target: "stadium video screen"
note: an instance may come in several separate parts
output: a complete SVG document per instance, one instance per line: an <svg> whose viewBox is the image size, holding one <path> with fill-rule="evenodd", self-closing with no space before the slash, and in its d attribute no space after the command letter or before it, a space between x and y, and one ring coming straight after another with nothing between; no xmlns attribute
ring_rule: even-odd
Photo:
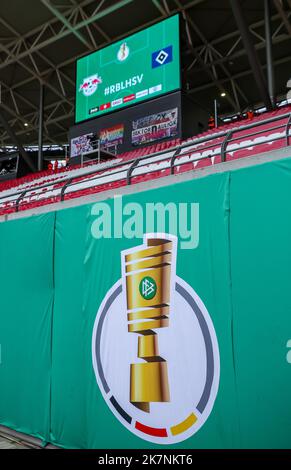
<svg viewBox="0 0 291 470"><path fill-rule="evenodd" d="M179 36L179 14L165 20L94 53L82 58L77 61L76 81L76 113L75 117L76 123L108 113L170 92L180 88L180 59Z"/></svg>

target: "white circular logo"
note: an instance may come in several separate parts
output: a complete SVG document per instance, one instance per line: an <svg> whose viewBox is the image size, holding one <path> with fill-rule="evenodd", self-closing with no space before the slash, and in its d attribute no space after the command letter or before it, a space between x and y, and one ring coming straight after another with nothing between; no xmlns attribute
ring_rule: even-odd
<svg viewBox="0 0 291 470"><path fill-rule="evenodd" d="M165 251L168 263L172 269L171 279L160 266L147 273L147 279L139 270L135 275L137 282L128 279L134 269L133 265L126 271L130 274L124 275L126 268L126 257L124 253L134 253L134 249L123 253L123 277L107 293L97 313L93 332L92 345L93 365L98 385L107 404L113 413L124 426L140 438L157 444L172 444L183 441L197 432L203 425L211 413L218 390L220 367L218 343L213 325L205 306L191 286L175 274L176 251L176 241L174 236L163 234L163 242L171 240L174 247L169 258L169 250ZM171 283L169 308L156 320L160 285L165 289L165 279ZM138 295L143 305L153 304L154 308L133 309L133 313L126 315L131 302L130 295L134 300ZM148 300L139 285L150 279L155 286ZM144 245L138 248L143 257L146 250L154 251L145 244L154 235L146 235ZM146 311L149 318L129 325L128 321L146 316ZM159 388L161 380L165 382L164 388ZM158 281L159 274L162 278L162 285ZM157 259L154 254L150 260ZM151 350L153 343L155 352ZM135 254L131 259L137 259ZM162 309L168 308L163 304ZM144 397L139 401L138 396Z"/></svg>
<svg viewBox="0 0 291 470"><path fill-rule="evenodd" d="M83 82L80 86L79 91L83 93L86 97L92 96L97 90L98 89L98 85L102 83L102 78L97 75L99 74L96 74L91 76L84 79Z"/></svg>

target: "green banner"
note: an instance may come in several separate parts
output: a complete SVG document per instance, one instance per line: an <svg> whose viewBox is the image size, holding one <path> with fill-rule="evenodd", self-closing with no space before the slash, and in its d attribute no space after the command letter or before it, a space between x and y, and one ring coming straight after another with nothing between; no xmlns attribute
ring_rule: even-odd
<svg viewBox="0 0 291 470"><path fill-rule="evenodd" d="M291 383L290 365L291 333L289 314L291 303L289 288L291 251L289 241L291 234L290 199L291 161L287 159L246 169L223 173L158 189L111 199L46 215L0 224L1 294L0 336L1 348L0 383L0 423L65 448L250 448L289 448L291 419L289 391Z"/></svg>
<svg viewBox="0 0 291 470"><path fill-rule="evenodd" d="M149 442L136 435L134 427L129 431L110 410L100 392L93 369L91 348L93 327L99 307L107 293L121 277L121 251L143 244L143 238L130 240L123 238L95 239L92 234L96 220L95 205L57 212L55 280L56 284L54 311L52 389L52 442L70 447L129 448L152 447L156 445L159 437ZM232 324L229 289L228 234L228 175L220 175L209 179L207 193L203 181L184 183L176 186L174 194L165 188L123 198L122 205L125 212L133 204L139 204L143 211L148 202L165 204L189 204L198 201L203 210L200 217L199 249L184 250L177 246L177 274L186 282L190 284L205 302L214 324L219 342L221 368L220 390L215 407L209 419L198 434L178 445L182 447L230 447L238 445L237 434L235 389L233 369L231 331ZM121 201L111 200L106 203L112 215L112 230L119 222L114 219L120 217ZM108 329L104 334L108 339L108 343L118 341L118 331ZM120 304L119 316L127 329L126 311ZM190 414L191 408L176 418L182 420ZM129 388L129 381L125 378L120 388ZM169 220L164 227L165 233L169 233ZM221 425L222 416L224 433L217 432ZM125 352L121 348L116 359ZM177 346L183 338L177 338ZM162 419L158 427L163 428ZM145 438L152 438L144 433ZM186 366L191 370L191 364Z"/></svg>
<svg viewBox="0 0 291 470"><path fill-rule="evenodd" d="M291 305L290 285L291 271L291 208L290 201L291 163L290 159L233 172L231 176L231 256L232 278L232 297L234 321L234 343L235 366L239 415L238 416L242 439L240 444L244 447L267 448L290 448L291 414L290 407L291 365L287 361L287 343L291 335L291 321L290 317Z"/></svg>
<svg viewBox="0 0 291 470"><path fill-rule="evenodd" d="M54 288L53 281L53 265L54 231L55 213L0 224L0 296L1 300L0 329L1 358L0 369L0 423L11 428L40 438L45 441L49 441L51 359L51 332Z"/></svg>

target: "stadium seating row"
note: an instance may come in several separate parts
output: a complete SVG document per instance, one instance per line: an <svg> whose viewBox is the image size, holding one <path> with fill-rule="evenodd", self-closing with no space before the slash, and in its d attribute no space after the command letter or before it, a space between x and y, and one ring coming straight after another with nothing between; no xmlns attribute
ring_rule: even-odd
<svg viewBox="0 0 291 470"><path fill-rule="evenodd" d="M64 168L55 173L47 171L29 175L20 179L0 184L0 215L8 214L16 211L23 210L69 199L76 198L123 186L129 183L134 184L173 174L177 174L202 168L226 161L247 157L281 148L289 144L291 106L286 106L270 112L262 114L254 118L251 122L231 123L203 133L182 142L178 139L153 145L122 154L117 158L104 163L92 162L83 167L79 166Z"/></svg>

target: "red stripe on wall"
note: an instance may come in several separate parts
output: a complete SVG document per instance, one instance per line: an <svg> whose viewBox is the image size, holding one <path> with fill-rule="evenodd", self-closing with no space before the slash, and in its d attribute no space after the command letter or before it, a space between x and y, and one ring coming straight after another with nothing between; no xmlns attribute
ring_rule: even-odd
<svg viewBox="0 0 291 470"><path fill-rule="evenodd" d="M136 422L135 427L138 430L146 434L159 437L166 437L168 436L167 431L165 428L161 429L157 428L153 428L142 424L143 423Z"/></svg>

